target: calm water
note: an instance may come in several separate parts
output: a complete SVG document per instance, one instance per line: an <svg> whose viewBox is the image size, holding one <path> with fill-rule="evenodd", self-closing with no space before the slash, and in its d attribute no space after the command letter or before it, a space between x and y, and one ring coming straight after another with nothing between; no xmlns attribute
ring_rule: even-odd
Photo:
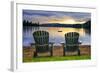
<svg viewBox="0 0 100 73"><path fill-rule="evenodd" d="M44 30L49 32L49 36L50 36L49 40L50 42L54 42L55 44L53 45L62 45L59 43L64 42L65 42L65 36L64 38L65 33L72 32L78 32L80 34L79 41L83 42L82 43L82 45L90 45L91 43L91 36L88 32L87 30L80 28L72 28L66 27L68 28L54 27L23 27L23 46L29 46L31 42L32 43L33 42L34 44L34 39L32 35L33 32L39 30ZM58 31L62 31L63 32L58 32Z"/></svg>

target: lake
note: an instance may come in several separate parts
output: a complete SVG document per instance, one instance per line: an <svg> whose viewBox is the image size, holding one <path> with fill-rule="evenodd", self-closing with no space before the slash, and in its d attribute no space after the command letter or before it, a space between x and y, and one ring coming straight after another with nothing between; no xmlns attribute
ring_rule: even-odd
<svg viewBox="0 0 100 73"><path fill-rule="evenodd" d="M78 32L80 36L79 39L80 42L81 40L83 46L84 45L90 45L91 43L91 35L88 31L88 30L82 28L78 28L64 27L66 28L58 27L40 27L28 26L24 26L23 29L23 46L28 46L31 44L29 43L34 43L34 39L32 33L38 30L44 30L49 32L49 40L50 42L54 42L55 44L53 45L62 45L59 43L65 42L65 35L64 37L65 33L72 32Z"/></svg>

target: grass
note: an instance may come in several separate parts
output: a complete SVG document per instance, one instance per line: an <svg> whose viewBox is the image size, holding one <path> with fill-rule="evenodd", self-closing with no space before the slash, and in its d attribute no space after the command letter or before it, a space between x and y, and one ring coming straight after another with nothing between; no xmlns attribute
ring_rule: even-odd
<svg viewBox="0 0 100 73"><path fill-rule="evenodd" d="M91 57L87 55L83 55L85 56L67 56L55 57L57 56L49 57L36 57L29 60L30 59L24 59L23 63L24 62L39 62L52 61L60 61L73 60L82 60L91 59Z"/></svg>

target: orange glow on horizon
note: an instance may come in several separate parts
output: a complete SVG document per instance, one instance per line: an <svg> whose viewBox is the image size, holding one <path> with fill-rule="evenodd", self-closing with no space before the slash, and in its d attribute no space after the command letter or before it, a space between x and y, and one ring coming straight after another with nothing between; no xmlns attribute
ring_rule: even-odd
<svg viewBox="0 0 100 73"><path fill-rule="evenodd" d="M55 19L49 20L49 23L56 23L69 24L82 24L86 22L84 21L76 21L76 20L72 18L70 18L64 19L66 18L57 20Z"/></svg>

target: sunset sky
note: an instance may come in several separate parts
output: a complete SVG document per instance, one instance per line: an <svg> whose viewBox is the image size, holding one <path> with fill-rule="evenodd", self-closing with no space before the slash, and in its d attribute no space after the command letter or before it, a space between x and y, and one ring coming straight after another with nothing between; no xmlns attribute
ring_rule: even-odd
<svg viewBox="0 0 100 73"><path fill-rule="evenodd" d="M38 23L39 21L40 24L47 23L55 23L70 24L80 24L84 23L89 20L91 19L91 13L87 13L77 12L62 12L58 11L60 12L54 11L47 11L33 10L23 10L23 20L26 20L34 23Z"/></svg>

